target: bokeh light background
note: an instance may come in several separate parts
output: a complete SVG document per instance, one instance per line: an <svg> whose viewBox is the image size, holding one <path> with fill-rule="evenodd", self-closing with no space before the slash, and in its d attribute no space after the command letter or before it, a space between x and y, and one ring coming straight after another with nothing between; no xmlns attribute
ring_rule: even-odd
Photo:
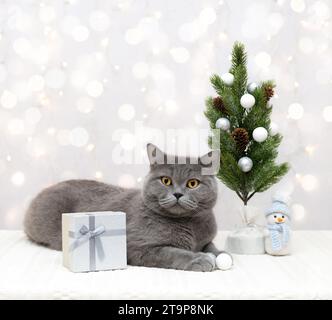
<svg viewBox="0 0 332 320"><path fill-rule="evenodd" d="M116 147L128 150L144 150L145 146L138 141L133 128L136 121L141 121L142 125L166 130L171 128L197 131L209 127L203 115L205 97L214 93L209 82L210 74L228 72L230 51L234 40L245 42L249 55L249 80L258 82L264 79L276 79L277 91L273 101L273 121L277 123L284 138L280 151L280 161L288 160L293 168L279 185L264 193L254 197L250 203L264 210L270 203L271 196L278 187L292 195L293 225L298 229L332 229L331 201L332 173L331 135L332 131L332 10L331 1L311 0L229 0L137 1L131 0L91 1L68 0L64 1L2 0L0 7L0 228L14 229L21 228L25 209L32 197L42 188L60 180L72 178L92 178L129 187L134 186L140 187L148 166L140 164L116 164L112 162L112 153ZM219 227L223 229L233 228L239 221L238 209L241 204L233 193L220 184L220 195L216 210ZM114 131L120 141L114 141Z"/></svg>

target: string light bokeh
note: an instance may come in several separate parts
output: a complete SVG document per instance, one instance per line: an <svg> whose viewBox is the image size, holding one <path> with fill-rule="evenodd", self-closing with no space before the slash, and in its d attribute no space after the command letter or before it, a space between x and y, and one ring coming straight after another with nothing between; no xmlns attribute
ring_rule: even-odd
<svg viewBox="0 0 332 320"><path fill-rule="evenodd" d="M144 150L144 145L138 145L135 134L120 131L126 129L133 133L134 122L140 121L146 126L167 129L197 130L207 128L209 124L203 115L205 97L214 94L209 82L210 74L227 72L232 44L236 39L245 43L249 54L249 81L276 79L277 89L273 102L273 119L284 137L280 150L280 161L290 161L292 170L278 186L253 198L251 204L264 210L270 203L271 195L279 188L291 194L294 226L298 229L321 229L332 228L330 196L332 185L331 157L332 109L332 46L331 2L326 0L238 0L142 1L126 0L104 1L73 0L55 1L15 0L0 2L0 183L1 187L0 228L16 229L21 227L25 209L33 196L41 189L63 179L84 178L101 180L127 187L141 187L148 165L117 165L112 162L112 152L117 145L124 150ZM219 228L232 229L239 220L237 211L241 204L234 194L219 183L220 194L216 209ZM119 142L111 138L119 130Z"/></svg>

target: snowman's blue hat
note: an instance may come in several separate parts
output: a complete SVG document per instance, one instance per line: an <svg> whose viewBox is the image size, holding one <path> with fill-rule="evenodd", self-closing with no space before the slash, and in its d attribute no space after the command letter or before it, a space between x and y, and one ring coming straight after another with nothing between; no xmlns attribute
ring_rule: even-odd
<svg viewBox="0 0 332 320"><path fill-rule="evenodd" d="M284 198L279 196L275 196L273 199L273 200L272 204L270 208L266 210L265 215L266 216L270 216L268 215L279 213L285 215L289 218L291 218L291 214L290 209L287 202L288 202L287 199Z"/></svg>

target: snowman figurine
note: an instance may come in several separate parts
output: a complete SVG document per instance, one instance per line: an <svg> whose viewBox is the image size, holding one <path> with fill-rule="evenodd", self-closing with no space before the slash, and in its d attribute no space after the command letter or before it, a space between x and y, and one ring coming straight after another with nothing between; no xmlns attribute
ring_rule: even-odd
<svg viewBox="0 0 332 320"><path fill-rule="evenodd" d="M286 255L290 254L290 239L291 235L290 220L290 215L291 215L289 207L287 203L288 199L279 195L274 197L272 205L265 213L267 223L265 233L265 250L267 254L278 256Z"/></svg>

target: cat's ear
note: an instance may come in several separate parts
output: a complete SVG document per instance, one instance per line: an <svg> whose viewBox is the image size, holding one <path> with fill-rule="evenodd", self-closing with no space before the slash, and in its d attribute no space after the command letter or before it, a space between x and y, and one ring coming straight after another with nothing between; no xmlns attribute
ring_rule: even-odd
<svg viewBox="0 0 332 320"><path fill-rule="evenodd" d="M165 162L165 153L161 151L158 147L153 144L149 143L148 145L147 143L147 152L150 164L151 165L160 164L164 164Z"/></svg>
<svg viewBox="0 0 332 320"><path fill-rule="evenodd" d="M206 166L211 164L211 163L215 161L219 161L220 157L220 150L216 149L215 149L200 157L200 162L202 165L206 165Z"/></svg>
<svg viewBox="0 0 332 320"><path fill-rule="evenodd" d="M215 149L200 157L199 160L203 168L202 169L202 174L209 175L214 175L219 171L220 163L220 150L216 149Z"/></svg>

